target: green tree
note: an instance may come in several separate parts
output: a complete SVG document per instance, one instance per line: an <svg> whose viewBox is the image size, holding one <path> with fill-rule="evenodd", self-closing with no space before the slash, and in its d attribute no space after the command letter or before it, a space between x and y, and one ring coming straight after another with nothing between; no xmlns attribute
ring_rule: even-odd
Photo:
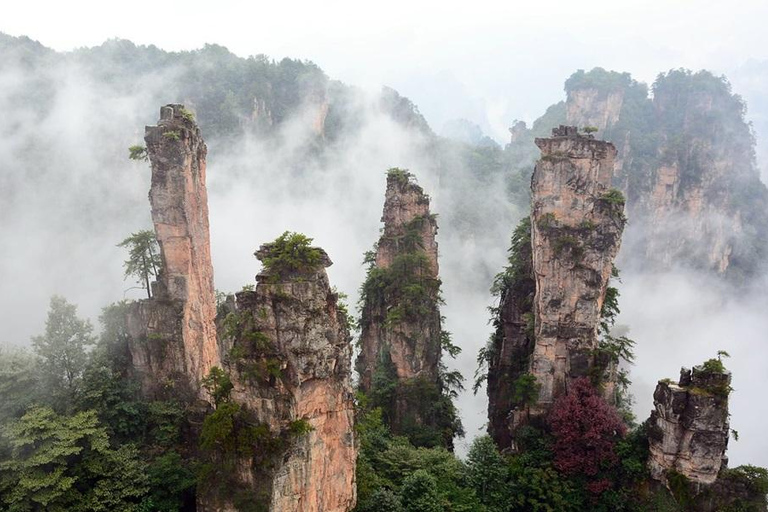
<svg viewBox="0 0 768 512"><path fill-rule="evenodd" d="M88 358L86 347L95 343L90 322L77 317L77 306L69 303L61 296L53 296L50 300L50 305L44 334L31 338L35 353L39 356L42 378L52 398L56 400L63 398L64 402L56 402L63 406L71 405L78 393Z"/></svg>
<svg viewBox="0 0 768 512"><path fill-rule="evenodd" d="M469 484L474 490L480 502L487 507L488 512L504 512L508 509L510 497L508 491L507 475L508 475L507 463L498 450L493 440L487 435L476 438L473 442L467 456L467 479Z"/></svg>
<svg viewBox="0 0 768 512"><path fill-rule="evenodd" d="M150 280L156 279L162 264L157 240L154 231L150 230L143 230L132 234L116 246L118 247L127 248L129 252L128 259L124 262L125 274L125 278L135 277L139 285L147 291L148 298L152 298Z"/></svg>
<svg viewBox="0 0 768 512"><path fill-rule="evenodd" d="M404 512L443 512L444 508L442 504L438 490L437 480L425 470L419 469L404 479L400 494Z"/></svg>
<svg viewBox="0 0 768 512"><path fill-rule="evenodd" d="M125 445L116 450L110 447L106 430L100 426L95 411L80 412L71 416L60 416L48 407L32 407L20 419L10 423L3 430L3 439L8 445L8 454L0 463L0 502L8 512L46 511L53 512L75 511L104 512L110 511L127 512L136 510L148 490L145 469L133 445Z"/></svg>
<svg viewBox="0 0 768 512"><path fill-rule="evenodd" d="M217 408L221 403L229 401L230 395L234 387L229 376L225 371L218 367L214 366L209 371L208 375L201 380L201 385L209 394Z"/></svg>

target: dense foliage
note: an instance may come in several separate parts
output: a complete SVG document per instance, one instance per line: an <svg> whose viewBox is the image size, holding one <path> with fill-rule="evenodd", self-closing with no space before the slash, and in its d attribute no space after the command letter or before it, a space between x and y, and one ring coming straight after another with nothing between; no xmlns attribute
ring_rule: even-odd
<svg viewBox="0 0 768 512"><path fill-rule="evenodd" d="M102 332L97 341L89 323L77 317L76 307L59 296L51 299L45 332L34 339L33 354L16 351L0 352L0 389L4 390L0 420L0 509L12 511L170 511L191 510L197 481L194 458L189 456L189 447L184 442L185 408L173 399L152 401L141 398L138 384L129 375L125 341L124 302L105 308L101 318Z"/></svg>
<svg viewBox="0 0 768 512"><path fill-rule="evenodd" d="M323 250L311 246L313 239L299 233L286 231L274 241L263 246L257 253L261 260L265 271L276 278L298 272L309 272L315 270L323 261Z"/></svg>

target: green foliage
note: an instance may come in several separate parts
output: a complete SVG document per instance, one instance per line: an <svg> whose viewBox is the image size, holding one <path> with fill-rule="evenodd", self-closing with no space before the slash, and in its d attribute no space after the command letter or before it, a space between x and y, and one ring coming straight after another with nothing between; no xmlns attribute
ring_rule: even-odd
<svg viewBox="0 0 768 512"><path fill-rule="evenodd" d="M10 512L33 510L63 511L68 510L111 511L133 511L148 490L145 468L133 446L125 445L118 449L110 448L106 430L100 426L95 411L80 412L70 416L58 416L52 409L44 407L32 407L21 418L8 424L3 430L3 436L10 449L9 457L0 461L0 500Z"/></svg>
<svg viewBox="0 0 768 512"><path fill-rule="evenodd" d="M709 373L725 373L725 368L720 358L706 360L702 365L704 372Z"/></svg>
<svg viewBox="0 0 768 512"><path fill-rule="evenodd" d="M288 427L288 431L290 435L295 436L302 436L307 434L314 430L314 427L305 419L299 419L289 423Z"/></svg>
<svg viewBox="0 0 768 512"><path fill-rule="evenodd" d="M601 93L606 93L627 88L634 83L629 73L620 73L612 71L607 71L601 67L597 67L588 72L580 69L569 77L565 83L565 89L567 93L581 89L596 89Z"/></svg>
<svg viewBox="0 0 768 512"><path fill-rule="evenodd" d="M612 206L619 207L623 207L626 201L622 192L618 189L612 188L607 192L600 196L600 200L604 203Z"/></svg>
<svg viewBox="0 0 768 512"><path fill-rule="evenodd" d="M723 478L733 481L743 483L751 493L761 496L765 496L768 492L768 469L751 465L743 465L737 467L724 470Z"/></svg>
<svg viewBox="0 0 768 512"><path fill-rule="evenodd" d="M574 236L567 234L561 234L554 240L552 245L555 256L560 258L565 252L572 260L577 261L583 257L584 249L579 240Z"/></svg>
<svg viewBox="0 0 768 512"><path fill-rule="evenodd" d="M201 384L211 397L216 408L223 402L229 401L231 392L234 387L229 376L225 371L218 367L214 366L209 371L208 375L202 379Z"/></svg>
<svg viewBox="0 0 768 512"><path fill-rule="evenodd" d="M169 131L165 131L162 135L166 138L177 142L180 141L181 137L181 132L178 130L167 130Z"/></svg>
<svg viewBox="0 0 768 512"><path fill-rule="evenodd" d="M400 494L403 505L403 512L443 512L444 510L439 494L437 481L433 476L423 469L420 469L407 476L403 482Z"/></svg>
<svg viewBox="0 0 768 512"><path fill-rule="evenodd" d="M395 168L390 168L387 172L388 179L394 179L401 187L406 185L410 183L414 175L405 169Z"/></svg>
<svg viewBox="0 0 768 512"><path fill-rule="evenodd" d="M691 505L694 497L693 494L692 483L685 475L673 469L667 472L666 476L669 488L678 504L685 509Z"/></svg>
<svg viewBox="0 0 768 512"><path fill-rule="evenodd" d="M261 450L262 454L274 453L282 444L281 438L271 435L268 425L253 422L239 404L231 402L223 402L210 414L204 420L200 436L200 445L203 450L214 451L227 455L251 455L257 450Z"/></svg>
<svg viewBox="0 0 768 512"><path fill-rule="evenodd" d="M520 376L513 384L513 401L518 404L527 406L534 405L538 399L540 387L534 375L526 373L526 374Z"/></svg>
<svg viewBox="0 0 768 512"><path fill-rule="evenodd" d="M157 457L147 468L147 475L150 486L150 497L153 512L176 512L182 509L183 505L194 500L194 493L197 480L194 467L187 462L178 452L171 450Z"/></svg>
<svg viewBox="0 0 768 512"><path fill-rule="evenodd" d="M184 119L189 122L193 122L195 121L195 117L193 113L184 107L182 107L179 112L183 119Z"/></svg>
<svg viewBox="0 0 768 512"><path fill-rule="evenodd" d="M598 131L598 127L592 126L584 126L582 130L583 130L583 132L587 134L591 134L596 132Z"/></svg>
<svg viewBox="0 0 768 512"><path fill-rule="evenodd" d="M153 230L143 230L132 234L116 246L128 249L129 253L128 259L124 261L125 278L134 277L141 286L146 290L148 298L151 298L151 287L150 282L158 277L162 262L156 235Z"/></svg>
<svg viewBox="0 0 768 512"><path fill-rule="evenodd" d="M129 159L133 160L142 161L148 161L149 157L148 158L147 147L140 145L134 145L129 147Z"/></svg>
<svg viewBox="0 0 768 512"><path fill-rule="evenodd" d="M490 436L484 435L474 439L467 456L467 483L474 491L479 500L488 512L502 512L507 510L511 496L508 484L508 463L500 453Z"/></svg>
<svg viewBox="0 0 768 512"><path fill-rule="evenodd" d="M290 274L298 272L302 273L314 271L322 264L322 250L311 246L313 239L299 233L286 231L273 242L265 246L265 254L261 259L265 270L276 278L284 277Z"/></svg>
<svg viewBox="0 0 768 512"><path fill-rule="evenodd" d="M0 397L0 421L9 418L21 416L28 407L40 398L41 391L40 380L36 358L26 350L0 347Z"/></svg>
<svg viewBox="0 0 768 512"><path fill-rule="evenodd" d="M69 303L61 296L53 296L50 300L50 305L46 321L44 334L31 338L34 351L39 358L44 383L54 402L61 408L69 408L75 399L80 388L87 361L86 347L93 345L96 341L92 334L92 327L90 323L77 317L77 306Z"/></svg>

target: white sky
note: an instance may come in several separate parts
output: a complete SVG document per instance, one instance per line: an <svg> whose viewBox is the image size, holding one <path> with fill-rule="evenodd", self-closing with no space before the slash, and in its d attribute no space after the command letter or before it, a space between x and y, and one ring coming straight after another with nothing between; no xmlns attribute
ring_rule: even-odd
<svg viewBox="0 0 768 512"><path fill-rule="evenodd" d="M437 131L451 118L468 117L498 138L506 138L506 130L513 118L535 119L547 105L562 98L562 81L576 69L599 66L632 73L638 79L651 82L658 72L678 67L707 68L727 75L749 60L768 60L768 38L765 33L768 5L765 0L680 0L504 1L478 0L470 2L394 0L386 2L331 0L309 2L263 1L135 0L118 4L102 0L20 1L4 0L0 31L15 35L27 35L56 50L96 45L112 37L127 38L139 44L154 44L166 50L195 49L207 42L224 45L240 56L262 53L278 58L285 56L314 60L333 78L368 88L390 85L415 101Z"/></svg>

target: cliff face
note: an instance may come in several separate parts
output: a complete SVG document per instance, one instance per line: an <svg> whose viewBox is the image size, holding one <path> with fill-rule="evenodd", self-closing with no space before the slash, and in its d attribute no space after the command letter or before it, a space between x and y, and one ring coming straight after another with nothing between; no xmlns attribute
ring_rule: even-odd
<svg viewBox="0 0 768 512"><path fill-rule="evenodd" d="M357 453L354 435L354 402L350 381L351 342L346 315L339 308L337 295L331 290L325 268L332 263L322 249L310 248L318 259L311 267L289 272L265 271L258 275L255 291L238 292L234 310L223 324L222 338L228 351L227 364L233 383L232 400L248 412L254 422L267 429L272 439L281 439L278 447L266 461L262 450L256 450L252 456L237 456L232 489L240 488L257 503L269 504L268 510L276 512L346 512L353 508L356 501L355 470ZM208 493L201 501L202 510L239 510L229 498L236 493L224 488L220 494ZM268 258L274 246L266 243L256 254L261 259Z"/></svg>
<svg viewBox="0 0 768 512"><path fill-rule="evenodd" d="M215 323L216 306L210 252L206 178L206 147L195 121L182 105L167 105L161 109L159 125L146 128L147 153L152 166L152 177L149 198L152 209L152 218L161 252L162 268L158 281L153 284L154 298L132 304L127 324L132 340L130 349L134 366L142 377L145 391L157 387L165 378L183 375L194 389L219 359Z"/></svg>
<svg viewBox="0 0 768 512"><path fill-rule="evenodd" d="M740 283L758 271L765 254L766 209L768 205L768 192L760 180L754 160L754 139L744 118L744 106L739 97L732 94L728 83L705 72L672 71L659 76L653 87L653 99L648 97L647 87L634 81L627 75L597 69L588 73L578 72L565 83L568 96L566 107L568 122L580 125L591 124L599 128L602 137L614 141L618 149L614 185L627 193L629 215L634 220L627 232L626 242L631 249L627 264L663 269L679 266L703 269Z"/></svg>
<svg viewBox="0 0 768 512"><path fill-rule="evenodd" d="M360 389L372 398L374 404L383 408L385 417L393 432L406 435L416 444L452 446L452 437L457 428L454 408L445 394L440 374L441 349L447 338L441 327L436 235L437 225L429 210L429 199L407 171L393 169L388 172L386 196L383 214L384 229L375 251L368 259L370 266L363 290L363 302L361 322L360 352L356 364L360 377Z"/></svg>
<svg viewBox="0 0 768 512"><path fill-rule="evenodd" d="M530 218L523 220L516 230L512 242L510 265L500 277L498 284L500 297L498 309L494 316L495 332L491 340L490 351L486 356L488 363L487 381L488 407L488 432L498 446L504 448L512 446L514 425L512 424L515 408L521 405L515 398L518 379L529 371L529 359L533 349L534 340L533 327L533 300L536 291L532 265L531 229Z"/></svg>
<svg viewBox="0 0 768 512"><path fill-rule="evenodd" d="M728 420L728 399L731 377L729 372L708 369L704 365L694 367L693 371L683 368L678 385L668 381L659 381L654 394L654 410L650 417L649 467L652 478L667 483L669 471L677 471L693 483L710 484L715 482L722 466L727 462L725 455L730 432Z"/></svg>
<svg viewBox="0 0 768 512"><path fill-rule="evenodd" d="M437 229L436 221L429 211L429 199L420 187L414 183L404 174L393 174L388 175L383 217L384 231L377 245L375 257L375 268L383 270L390 269L397 260L397 270L407 271L408 266L414 266L417 280L425 282L424 297L418 297L420 304L412 304L416 308L424 308L423 314L416 318L410 318L411 304L401 304L406 298L390 296L371 297L364 305L362 332L360 342L361 352L356 363L360 376L360 386L363 391L370 390L377 365L382 358L389 359L394 367L398 379L403 380L421 377L434 381L437 377L440 354L440 318L438 306L438 273L436 233ZM414 255L408 261L402 257L408 254Z"/></svg>
<svg viewBox="0 0 768 512"><path fill-rule="evenodd" d="M596 88L591 87L567 90L566 113L567 124L579 127L594 127L603 132L610 126L614 125L618 122L624 99L624 90L620 88L611 90L603 90Z"/></svg>
<svg viewBox="0 0 768 512"><path fill-rule="evenodd" d="M554 130L552 138L535 140L543 155L535 167L532 182L532 261L536 290L533 308L535 315L535 343L531 359L531 372L540 386L537 408L546 410L556 397L566 392L570 379L586 376L595 363L594 351L597 347L600 314L614 260L619 248L625 220L623 213L624 201L620 193L610 188L616 151L612 144L577 134L575 127L561 127Z"/></svg>

